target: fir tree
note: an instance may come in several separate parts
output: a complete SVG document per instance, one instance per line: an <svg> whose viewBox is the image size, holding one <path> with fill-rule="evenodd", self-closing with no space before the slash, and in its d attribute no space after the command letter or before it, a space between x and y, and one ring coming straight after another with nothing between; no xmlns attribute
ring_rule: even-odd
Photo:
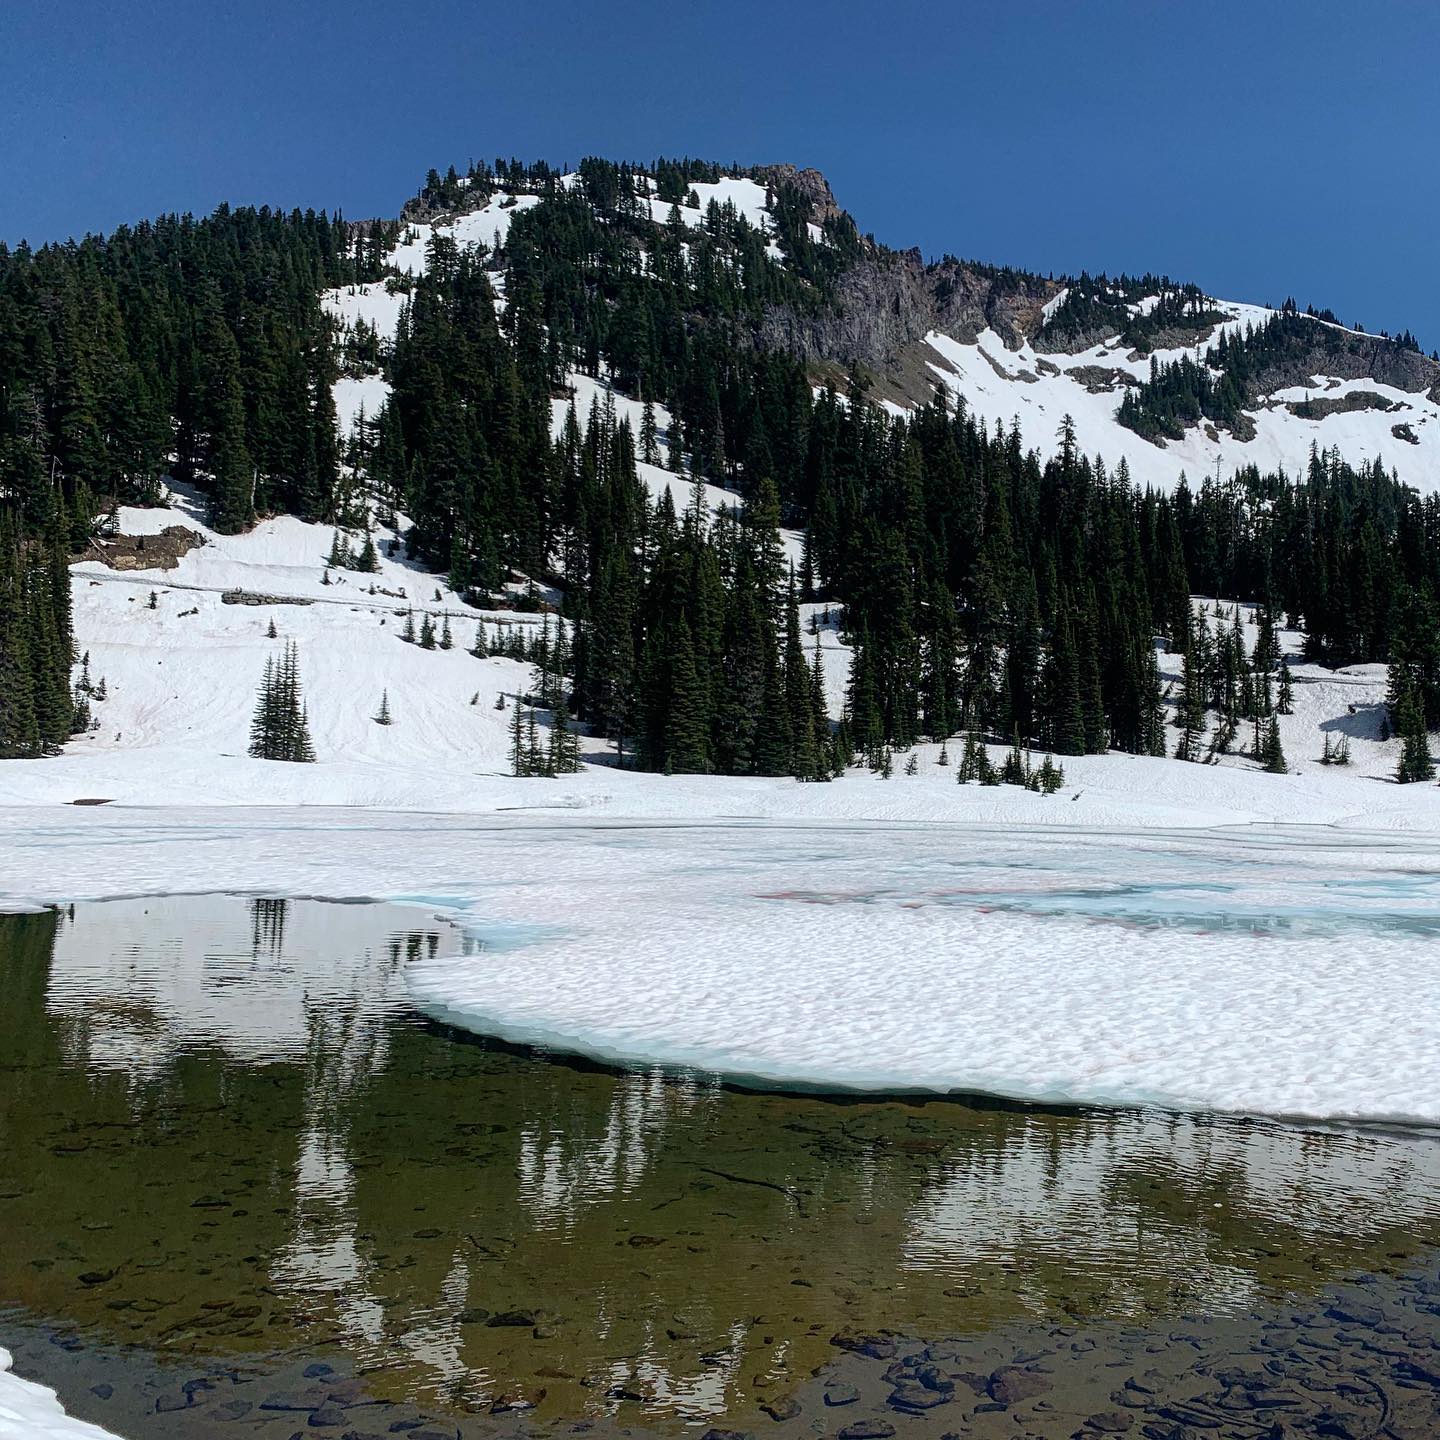
<svg viewBox="0 0 1440 1440"><path fill-rule="evenodd" d="M390 726L393 722L391 712L388 703L388 690L382 690L382 700L379 708L373 718L375 723L384 726Z"/></svg>
<svg viewBox="0 0 1440 1440"><path fill-rule="evenodd" d="M432 650L436 647L436 635L432 617L429 611L423 612L418 642L421 649Z"/></svg>
<svg viewBox="0 0 1440 1440"><path fill-rule="evenodd" d="M1282 747L1278 718L1272 716L1268 724L1264 746L1264 768L1268 773L1287 774L1288 768Z"/></svg>
<svg viewBox="0 0 1440 1440"><path fill-rule="evenodd" d="M1396 772L1396 780L1402 784L1425 782L1434 779L1436 771L1434 760L1430 752L1423 708L1414 688L1406 688L1396 709L1394 729L1401 737L1402 749Z"/></svg>
<svg viewBox="0 0 1440 1440"><path fill-rule="evenodd" d="M1281 715L1289 715L1293 713L1293 682L1287 659L1282 658L1280 662L1278 689L1276 704L1277 713Z"/></svg>
<svg viewBox="0 0 1440 1440"><path fill-rule="evenodd" d="M254 758L292 762L313 762L315 757L309 731L307 713L302 699L297 646L293 640L285 646L278 661L268 656L252 720L249 753Z"/></svg>

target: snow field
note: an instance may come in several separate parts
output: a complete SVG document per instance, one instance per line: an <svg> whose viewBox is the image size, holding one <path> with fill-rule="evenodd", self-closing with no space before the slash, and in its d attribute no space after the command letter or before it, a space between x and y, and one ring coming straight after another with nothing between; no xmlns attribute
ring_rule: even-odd
<svg viewBox="0 0 1440 1440"><path fill-rule="evenodd" d="M1293 401L1363 390L1377 392L1404 409L1338 412L1316 420L1302 418L1274 403L1253 410L1256 437L1243 443L1226 431L1212 441L1201 427L1188 431L1183 441L1167 441L1163 449L1119 424L1115 417L1124 392L1120 387L1093 392L1068 372L1089 366L1123 370L1141 380L1149 376L1150 358L1134 359L1123 345L1100 345L1074 355L1038 353L1028 344L1011 351L999 335L987 329L970 345L932 331L925 341L938 358L930 369L953 395L963 396L970 411L993 428L1019 423L1024 446L1048 457L1059 452L1057 433L1066 414L1072 417L1079 447L1086 455L1103 457L1112 474L1124 458L1136 483L1171 491L1184 471L1193 486L1215 471L1218 459L1225 474L1250 463L1267 472L1282 469L1293 476L1303 472L1312 444L1337 449L1353 464L1379 459L1424 494L1440 488L1440 406L1424 395L1404 392L1366 380L1335 384L1317 375L1313 390L1285 389L1271 399ZM1218 339L1220 329L1234 330L1262 321L1274 312L1236 302L1216 302L1233 317L1202 342L1201 351ZM1401 422L1410 424L1418 445L1393 436L1392 427ZM1154 352L1162 363L1196 352L1192 349Z"/></svg>
<svg viewBox="0 0 1440 1440"><path fill-rule="evenodd" d="M1440 790L1391 784L1400 741L1378 741L1386 676L1378 665L1334 673L1298 661L1300 636L1281 632L1294 671L1295 713L1279 721L1291 775L1264 775L1246 754L1232 754L1213 766L1122 755L1063 758L1066 787L1050 798L1009 787L957 786L958 742L950 744L951 767L939 766L939 745L916 747L918 774L883 780L861 769L832 784L802 784L786 779L650 775L615 769L606 743L583 737L584 770L559 780L518 780L509 776L509 710L494 709L496 697L530 689L530 666L468 654L482 618L492 646L501 624L540 625L540 614L477 612L435 577L384 554L390 533L377 531L378 574L331 570L332 585L322 584L333 531L288 517L269 519L244 536L221 536L205 529L196 497L180 493L171 508L121 511L122 530L135 535L184 524L208 538L170 571L115 572L94 561L74 566L75 632L94 684L104 678L108 698L91 703L100 728L71 742L58 758L0 762L0 804L55 804L93 797L140 805L356 805L456 813L521 808L658 818L725 816L806 820L894 820L976 824L1200 826L1253 823L1314 823L1358 828L1440 831ZM265 663L288 640L295 640L318 764L297 766L248 758L249 723ZM841 714L850 660L836 607L819 635L829 708ZM405 608L451 621L453 649L427 651L399 640ZM1351 737L1352 765L1342 769L1318 765L1326 734ZM235 588L314 603L225 605L222 593ZM647 483L673 485L677 509L688 503L688 481L644 466ZM808 622L827 608L817 601L801 609L807 659L815 644ZM383 728L372 721L386 690L396 723ZM1179 657L1160 655L1163 677L1178 681ZM732 493L708 487L712 507L734 502ZM785 547L798 562L799 535L787 534ZM1249 726L1241 725L1235 746L1249 746Z"/></svg>

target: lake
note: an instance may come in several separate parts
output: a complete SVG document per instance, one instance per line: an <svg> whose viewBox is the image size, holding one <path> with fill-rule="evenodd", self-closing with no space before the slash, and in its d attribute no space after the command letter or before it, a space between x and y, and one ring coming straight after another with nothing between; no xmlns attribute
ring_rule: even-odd
<svg viewBox="0 0 1440 1440"><path fill-rule="evenodd" d="M486 1434L518 1426L824 1432L1023 1434L1124 1433L1367 1434L1432 1423L1440 1365L1440 1142L1422 1130L1306 1126L1133 1110L1049 1110L943 1098L872 1101L734 1090L703 1074L613 1070L480 1039L428 1021L411 1007L403 974L413 960L476 950L479 942L422 908L220 894L114 900L0 918L0 1343L16 1351L17 1371L58 1387L68 1409L129 1436L326 1433Z"/></svg>

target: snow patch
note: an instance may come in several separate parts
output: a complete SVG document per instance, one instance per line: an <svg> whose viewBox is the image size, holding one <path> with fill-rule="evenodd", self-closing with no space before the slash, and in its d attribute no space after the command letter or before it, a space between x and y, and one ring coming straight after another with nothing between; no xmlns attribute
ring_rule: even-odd
<svg viewBox="0 0 1440 1440"><path fill-rule="evenodd" d="M15 1375L12 1369L13 1359L8 1351L0 1346L0 1440L118 1440L110 1431L67 1415L53 1390Z"/></svg>

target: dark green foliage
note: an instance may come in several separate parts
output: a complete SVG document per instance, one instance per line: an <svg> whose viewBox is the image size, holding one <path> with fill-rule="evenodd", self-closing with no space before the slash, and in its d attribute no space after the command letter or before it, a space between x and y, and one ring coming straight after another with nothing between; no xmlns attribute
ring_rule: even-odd
<svg viewBox="0 0 1440 1440"><path fill-rule="evenodd" d="M1402 750L1396 773L1396 780L1402 784L1430 781L1435 777L1436 769L1434 760L1429 749L1428 736L1422 700L1414 684L1404 688L1394 709L1394 729L1401 736Z"/></svg>
<svg viewBox="0 0 1440 1440"><path fill-rule="evenodd" d="M1263 750L1263 765L1266 772L1284 774L1289 770L1282 747L1278 719L1272 715L1266 728Z"/></svg>
<svg viewBox="0 0 1440 1440"><path fill-rule="evenodd" d="M1273 712L1289 713L1292 681L1274 638L1281 617L1306 632L1306 658L1332 664L1389 661L1396 725L1440 725L1440 500L1421 498L1380 469L1317 452L1300 478L1246 471L1159 496L1081 452L1068 420L1050 461L941 396L900 419L871 404L865 372L815 394L804 360L770 344L775 311L817 317L835 302L837 280L865 247L846 217L815 218L805 194L765 175L777 246L728 206L678 214L718 167L684 159L639 169L587 158L572 189L549 167L508 161L429 175L407 218L460 211L502 186L540 201L515 214L501 255L464 253L439 229L423 277L391 280L409 295L392 348L357 330L339 363L384 368L392 396L354 452L383 514L407 513L406 550L477 604L507 586L517 605L543 612L540 581L562 593L560 625L501 627L494 650L536 664L539 678L520 732L518 765L552 771L565 708L615 745L622 762L658 770L828 778L859 756L882 772L893 750L967 731L962 779L996 779L980 737L1013 742L1022 783L1043 785L1027 753L1166 752L1157 642L1187 657L1179 701L1183 752L1224 754L1243 720L1264 724L1254 752L1264 763ZM366 517L340 492L331 387L337 360L318 298L323 288L377 278L394 226L349 227L323 215L223 209L206 221L170 218L74 245L0 254L0 754L39 754L61 743L75 721L65 560L112 498L153 501L165 473L200 484L217 527L233 531L279 509L336 526L330 563L373 572L379 564ZM1203 365L1185 358L1127 396L1121 418L1160 438L1202 418L1237 428L1259 372L1312 343L1316 323L1290 308L1262 331L1217 342ZM1046 332L1075 340L1102 329L1143 350L1215 322L1202 293L1152 276L1072 281ZM833 603L854 656L843 722L826 715L820 654L805 656L798 603L819 594ZM649 500L636 465L663 457L676 469L739 491L740 514ZM568 415L552 441L551 405L574 370L642 400L636 435L607 397ZM1255 602L1262 640L1248 657L1231 624L1191 626L1191 590ZM787 575L780 527L805 531L798 578ZM402 638L436 645L434 619L406 614ZM503 270L506 304L498 320L488 266ZM549 746L538 737L534 709L551 712ZM1028 279L987 271L1000 287Z"/></svg>
<svg viewBox="0 0 1440 1440"><path fill-rule="evenodd" d="M315 756L308 729L308 721L302 697L296 644L290 640L277 661L273 656L267 659L252 721L249 754L254 758L292 762L314 762Z"/></svg>
<svg viewBox="0 0 1440 1440"><path fill-rule="evenodd" d="M1321 322L1319 315L1301 312L1289 301L1260 326L1247 325L1243 333L1223 333L1198 359L1187 355L1168 365L1153 363L1147 383L1127 392L1118 411L1119 421L1149 439L1182 439L1186 429L1207 420L1249 438L1254 426L1243 410L1261 395L1260 377L1300 366L1313 370L1313 351L1347 343L1342 335ZM1408 333L1398 339L1375 338L1374 347L1418 348Z"/></svg>

